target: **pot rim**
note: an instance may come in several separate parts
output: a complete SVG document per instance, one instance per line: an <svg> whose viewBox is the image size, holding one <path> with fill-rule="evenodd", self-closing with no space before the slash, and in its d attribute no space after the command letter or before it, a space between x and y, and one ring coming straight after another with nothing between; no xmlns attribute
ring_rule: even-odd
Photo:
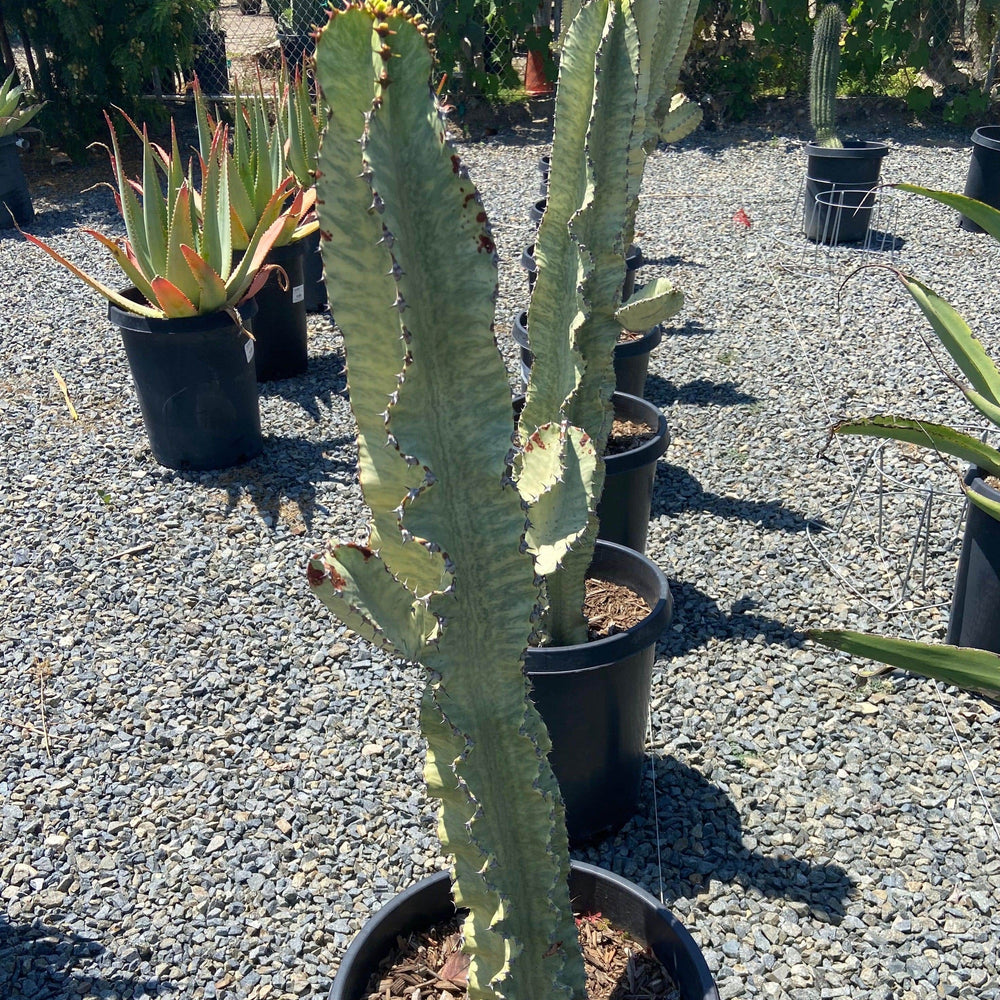
<svg viewBox="0 0 1000 1000"><path fill-rule="evenodd" d="M976 128L972 134L971 141L975 144L993 150L1000 150L1000 126L996 125L989 125Z"/></svg>
<svg viewBox="0 0 1000 1000"><path fill-rule="evenodd" d="M856 159L881 158L890 152L888 144L880 141L858 140L845 140L843 148L836 148L820 146L814 142L808 142L804 147L808 157L827 158Z"/></svg>
<svg viewBox="0 0 1000 1000"><path fill-rule="evenodd" d="M528 675L544 673L548 675L570 674L602 667L616 663L655 644L663 630L672 618L673 602L668 579L659 566L643 554L620 544L598 539L595 549L595 561L599 559L598 548L606 555L617 555L641 564L642 570L653 585L651 589L655 595L650 612L643 620L625 631L595 641L564 646L548 646L528 647L525 652L525 670Z"/></svg>
<svg viewBox="0 0 1000 1000"><path fill-rule="evenodd" d="M662 339L664 332L663 324L658 324L651 329L645 332L636 340L617 343L612 353L615 358L629 357L649 353L658 346ZM530 352L530 344L527 332L527 310L520 310L514 315L511 326L511 336L520 348ZM522 257L522 263L527 259L531 261L532 267L525 265L525 269L533 274L533 258L527 257L527 249Z"/></svg>
<svg viewBox="0 0 1000 1000"><path fill-rule="evenodd" d="M970 466L967 471L964 481L966 486L970 489L985 497L1000 503L1000 490L996 489L986 482L986 477L992 475L991 473L978 467Z"/></svg>
<svg viewBox="0 0 1000 1000"><path fill-rule="evenodd" d="M237 325L227 310L218 310L214 312L190 317L170 317L160 318L144 316L124 310L108 301L108 319L115 327L134 333L156 334L167 335L185 333L217 332L224 327L228 329ZM257 313L258 307L254 297L243 301L236 307L244 324ZM144 297L133 285L119 290L121 294L138 302L145 302ZM226 323L220 323L220 317L225 317Z"/></svg>

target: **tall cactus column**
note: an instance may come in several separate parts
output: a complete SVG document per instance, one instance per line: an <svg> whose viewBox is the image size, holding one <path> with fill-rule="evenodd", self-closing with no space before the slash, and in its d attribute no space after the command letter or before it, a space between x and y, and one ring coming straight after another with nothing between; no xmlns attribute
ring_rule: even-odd
<svg viewBox="0 0 1000 1000"><path fill-rule="evenodd" d="M815 25L810 67L810 115L818 146L829 148L842 148L842 143L835 131L835 107L840 58L840 37L843 30L843 14L838 4L830 3L822 9Z"/></svg>
<svg viewBox="0 0 1000 1000"><path fill-rule="evenodd" d="M584 972L568 895L569 856L562 801L547 758L549 737L529 697L521 658L537 619L539 594L534 561L555 561L586 523L585 476L593 473L597 458L583 436L564 425L539 428L517 458L522 490L537 505L532 532L527 538L525 505L508 476L512 459L510 393L493 332L493 306L497 289L496 254L479 195L446 138L430 85L431 55L419 19L379 1L334 12L317 45L317 75L331 115L319 163L319 200L330 300L345 338L351 401L357 419L362 490L372 513L372 533L365 544L333 544L310 564L309 579L317 595L347 626L428 669L420 720L429 746L425 770L430 793L440 800L439 829L443 846L454 858L457 902L471 909L463 931L471 958L469 993L473 1000L584 1000Z"/></svg>

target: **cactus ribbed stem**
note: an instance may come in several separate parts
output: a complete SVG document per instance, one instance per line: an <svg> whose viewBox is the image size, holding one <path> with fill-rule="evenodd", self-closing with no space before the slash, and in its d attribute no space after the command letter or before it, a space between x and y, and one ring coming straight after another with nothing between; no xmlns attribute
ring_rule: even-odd
<svg viewBox="0 0 1000 1000"><path fill-rule="evenodd" d="M840 57L840 39L843 29L843 13L835 2L824 7L817 18L814 33L810 72L810 114L817 145L830 148L841 148L843 144L835 132L835 106Z"/></svg>

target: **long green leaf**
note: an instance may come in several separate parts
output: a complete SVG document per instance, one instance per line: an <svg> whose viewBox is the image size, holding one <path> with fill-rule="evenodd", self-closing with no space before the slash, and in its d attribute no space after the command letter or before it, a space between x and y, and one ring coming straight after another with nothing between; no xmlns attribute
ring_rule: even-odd
<svg viewBox="0 0 1000 1000"><path fill-rule="evenodd" d="M956 210L970 219L996 239L1000 241L1000 211L981 202L956 193L922 187L906 183L893 185L902 190L930 198Z"/></svg>
<svg viewBox="0 0 1000 1000"><path fill-rule="evenodd" d="M941 343L978 392L1000 405L1000 373L980 342L976 339L963 317L945 300L923 283L909 276L900 274L901 280L931 324Z"/></svg>
<svg viewBox="0 0 1000 1000"><path fill-rule="evenodd" d="M810 630L806 635L812 640L853 655L862 656L914 673L992 696L1000 695L1000 656L989 651L871 635L851 630Z"/></svg>
<svg viewBox="0 0 1000 1000"><path fill-rule="evenodd" d="M871 418L839 422L834 428L835 434L862 435L911 443L962 459L994 475L1000 476L1000 452L976 438L947 426L930 422L887 415L881 415Z"/></svg>

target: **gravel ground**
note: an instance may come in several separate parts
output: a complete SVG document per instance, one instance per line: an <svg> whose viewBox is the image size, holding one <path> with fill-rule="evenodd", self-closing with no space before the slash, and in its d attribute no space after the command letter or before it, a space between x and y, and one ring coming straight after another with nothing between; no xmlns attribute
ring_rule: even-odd
<svg viewBox="0 0 1000 1000"><path fill-rule="evenodd" d="M1000 886L997 707L981 698L896 674L861 677L861 664L802 643L801 628L850 624L943 639L962 511L952 473L916 450L888 447L853 488L873 449L862 440L825 443L835 417L888 409L965 423L969 413L922 341L919 315L888 271L868 270L839 286L859 262L898 262L953 298L999 356L997 285L1000 263L993 243L957 230L952 213L910 197L884 197L880 221L899 249L874 255L811 248L796 235L804 132L780 122L700 134L650 159L639 226L648 276L669 273L688 294L687 307L653 358L646 396L666 409L674 440L658 471L648 553L669 573L677 611L657 656L648 777L638 815L619 835L581 853L663 895L703 946L724 998L904 1000L999 997ZM0 240L0 448L4 501L0 510L0 734L0 997L323 997L346 944L375 907L441 862L420 781L421 747L414 720L418 676L336 627L307 592L303 561L331 533L349 536L362 525L340 337L327 316L311 318L311 372L262 390L265 454L242 469L194 475L163 470L151 461L123 354L94 295L9 233ZM519 259L544 143L519 130L505 130L462 151L482 184L503 259L498 325L510 369L509 317L527 301ZM872 124L866 136L892 142L884 176L961 189L968 160L967 133ZM80 224L117 232L110 193L98 190L53 202L36 193L36 231L114 282L114 270L75 231ZM72 421L52 371L63 375L80 419Z"/></svg>

